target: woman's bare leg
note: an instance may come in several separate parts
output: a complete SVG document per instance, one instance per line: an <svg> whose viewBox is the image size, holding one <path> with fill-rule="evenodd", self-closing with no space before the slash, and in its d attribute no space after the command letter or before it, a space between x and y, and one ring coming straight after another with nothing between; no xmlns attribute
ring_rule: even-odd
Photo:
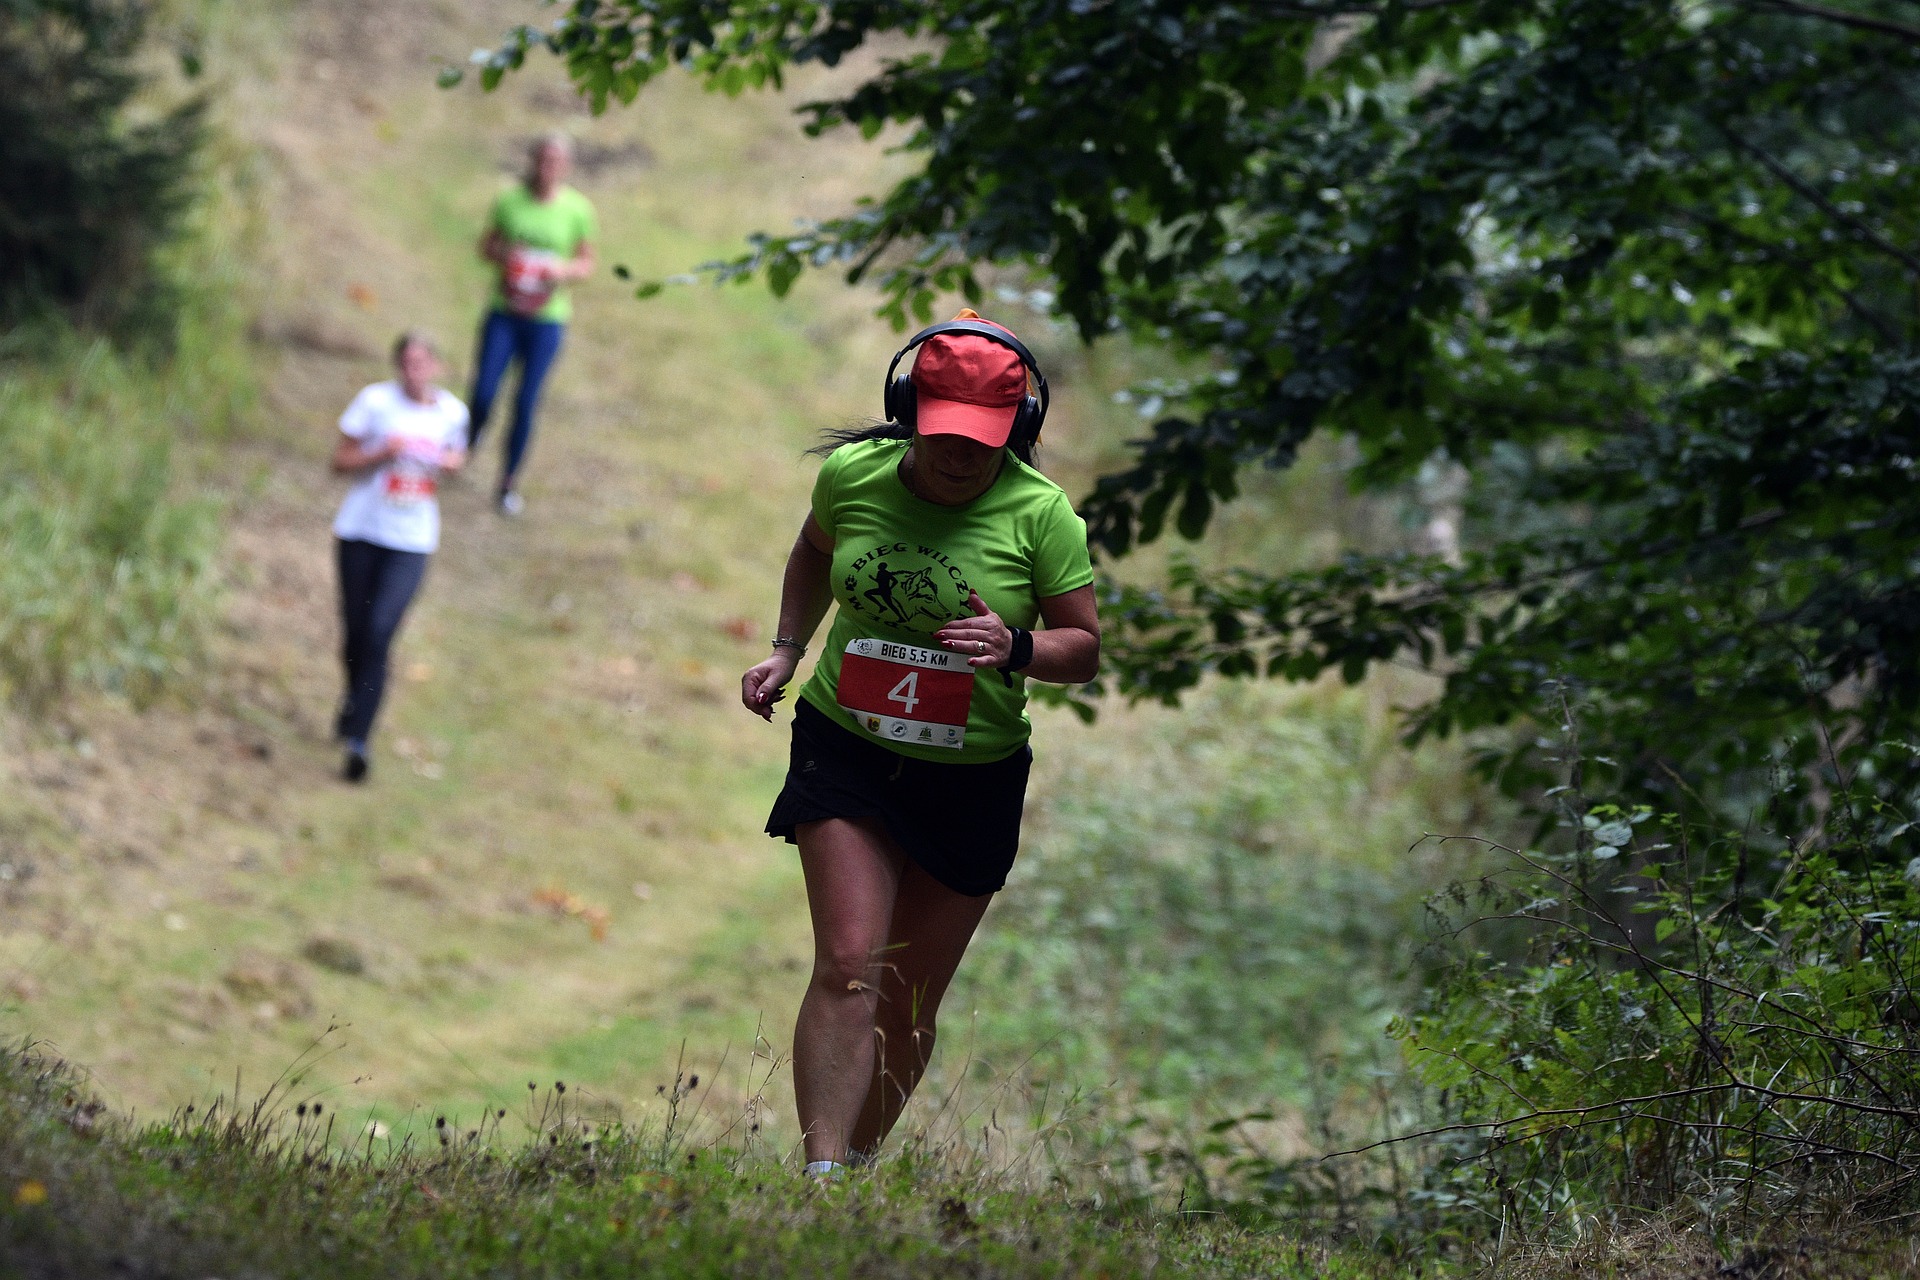
<svg viewBox="0 0 1920 1280"><path fill-rule="evenodd" d="M797 1110L808 1161L846 1162L851 1138L868 1095L875 1070L875 1008L888 933L906 860L875 819L831 819L797 826L796 835L804 871L815 942L813 973L799 1011L794 1038L794 1074Z"/></svg>
<svg viewBox="0 0 1920 1280"><path fill-rule="evenodd" d="M879 1045L879 1068L872 1076L850 1143L852 1151L874 1154L894 1126L930 1060L935 1041L937 1010L992 896L965 896L948 889L910 861L903 861L887 935L887 948L879 978L880 998L873 1018Z"/></svg>

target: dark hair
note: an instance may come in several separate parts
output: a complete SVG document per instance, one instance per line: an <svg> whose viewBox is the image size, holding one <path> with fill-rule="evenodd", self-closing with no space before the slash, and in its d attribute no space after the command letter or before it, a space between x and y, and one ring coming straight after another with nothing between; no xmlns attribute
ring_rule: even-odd
<svg viewBox="0 0 1920 1280"><path fill-rule="evenodd" d="M823 432L823 442L805 451L807 456L826 456L842 446L876 440L912 440L915 434L913 429L897 422L873 420L863 426L830 428ZM1031 467L1035 465L1033 457L1034 445L1031 440L1015 440L1010 438L1007 447L1021 462Z"/></svg>
<svg viewBox="0 0 1920 1280"><path fill-rule="evenodd" d="M408 348L414 346L422 347L436 358L440 358L438 344L430 333L422 329L408 329L400 334L392 344L390 360L397 365Z"/></svg>

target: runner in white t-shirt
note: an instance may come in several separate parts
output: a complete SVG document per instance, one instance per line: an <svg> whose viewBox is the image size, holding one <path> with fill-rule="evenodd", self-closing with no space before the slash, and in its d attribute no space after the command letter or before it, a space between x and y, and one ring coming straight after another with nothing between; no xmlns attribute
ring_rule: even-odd
<svg viewBox="0 0 1920 1280"><path fill-rule="evenodd" d="M396 341L392 354L399 378L361 389L340 419L341 438L331 459L334 472L357 476L334 521L341 591L346 689L335 725L345 748L344 777L361 782L368 772L368 739L384 691L390 646L439 541L438 476L463 466L469 412L459 399L432 382L444 369L432 340L411 330Z"/></svg>

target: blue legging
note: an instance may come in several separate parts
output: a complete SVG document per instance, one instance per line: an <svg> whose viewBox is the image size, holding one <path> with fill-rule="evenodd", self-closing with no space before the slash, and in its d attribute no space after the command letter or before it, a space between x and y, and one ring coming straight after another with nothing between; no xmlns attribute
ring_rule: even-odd
<svg viewBox="0 0 1920 1280"><path fill-rule="evenodd" d="M346 671L346 690L336 724L337 736L350 741L366 742L385 691L390 648L405 612L424 577L429 558L428 554L400 551L359 540L340 539L337 544L343 625L343 658Z"/></svg>
<svg viewBox="0 0 1920 1280"><path fill-rule="evenodd" d="M471 405L470 448L477 448L484 431L501 382L510 364L517 358L522 368L515 394L512 425L507 438L501 484L502 492L512 487L531 440L539 393L545 378L560 349L566 325L492 310L481 325Z"/></svg>

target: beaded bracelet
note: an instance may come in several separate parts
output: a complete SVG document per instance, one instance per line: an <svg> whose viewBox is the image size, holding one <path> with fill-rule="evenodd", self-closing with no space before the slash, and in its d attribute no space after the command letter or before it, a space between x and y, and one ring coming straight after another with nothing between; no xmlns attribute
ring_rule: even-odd
<svg viewBox="0 0 1920 1280"><path fill-rule="evenodd" d="M806 646L798 640L790 636L774 636L771 641L772 648L790 648L796 651L799 656L804 656L807 651Z"/></svg>

